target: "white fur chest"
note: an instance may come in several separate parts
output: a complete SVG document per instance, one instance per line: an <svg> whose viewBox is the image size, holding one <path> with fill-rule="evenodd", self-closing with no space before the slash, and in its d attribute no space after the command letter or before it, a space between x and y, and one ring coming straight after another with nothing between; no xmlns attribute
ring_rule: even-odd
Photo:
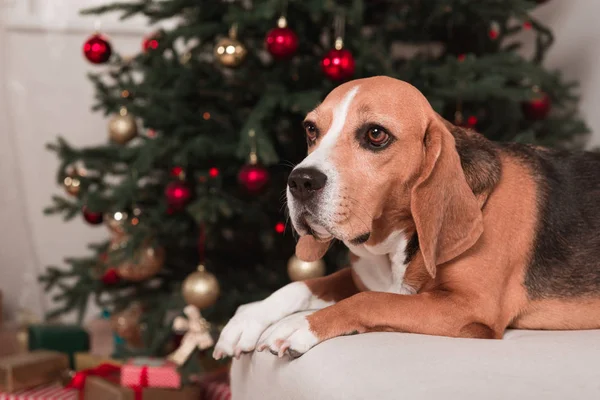
<svg viewBox="0 0 600 400"><path fill-rule="evenodd" d="M402 231L395 231L389 235L386 239L377 245L371 246L365 244L356 246L346 242L345 243L352 253L361 258L351 264L355 273L369 290L373 291L388 292L402 294L413 294L417 291L404 283L404 277L406 270L408 264L405 264L406 256L405 252L407 244L406 238Z"/></svg>

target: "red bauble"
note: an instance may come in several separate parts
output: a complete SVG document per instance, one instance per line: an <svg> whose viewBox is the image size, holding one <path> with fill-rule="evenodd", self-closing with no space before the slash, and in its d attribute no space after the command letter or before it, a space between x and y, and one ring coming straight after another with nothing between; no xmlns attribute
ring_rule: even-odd
<svg viewBox="0 0 600 400"><path fill-rule="evenodd" d="M112 49L110 44L104 36L99 34L96 34L87 39L83 47L83 51L84 55L89 62L96 64L100 64L104 63L108 61L112 53Z"/></svg>
<svg viewBox="0 0 600 400"><path fill-rule="evenodd" d="M215 167L213 167L209 169L209 173L210 177L214 178L218 177L219 173L219 169Z"/></svg>
<svg viewBox="0 0 600 400"><path fill-rule="evenodd" d="M275 231L280 234L283 234L285 231L285 224L282 222L278 222L275 226Z"/></svg>
<svg viewBox="0 0 600 400"><path fill-rule="evenodd" d="M238 181L244 188L248 193L253 194L259 194L267 185L270 179L270 175L267 169L260 165L254 164L247 164L241 168L238 174Z"/></svg>
<svg viewBox="0 0 600 400"><path fill-rule="evenodd" d="M84 206L82 209L83 216L86 222L87 222L92 225L98 225L102 223L103 221L103 213L101 212L95 212L91 211Z"/></svg>
<svg viewBox="0 0 600 400"><path fill-rule="evenodd" d="M170 176L176 178L182 179L185 178L185 171L183 167L179 166L174 166L176 167L172 167L170 171Z"/></svg>
<svg viewBox="0 0 600 400"><path fill-rule="evenodd" d="M142 43L142 48L144 52L146 52L157 49L159 45L159 34L157 33L153 33L145 37Z"/></svg>
<svg viewBox="0 0 600 400"><path fill-rule="evenodd" d="M110 268L105 271L105 272L101 279L102 279L102 282L106 285L113 285L118 283L121 279L116 268Z"/></svg>
<svg viewBox="0 0 600 400"><path fill-rule="evenodd" d="M350 79L353 75L355 70L355 63L354 58L351 52L343 48L339 50L335 49L330 50L324 57L321 62L322 71L329 79L337 81Z"/></svg>
<svg viewBox="0 0 600 400"><path fill-rule="evenodd" d="M180 210L186 206L189 202L191 200L192 194L191 190L185 182L181 181L175 181L168 184L165 189L165 194L169 207L174 210Z"/></svg>
<svg viewBox="0 0 600 400"><path fill-rule="evenodd" d="M287 27L278 27L269 31L265 39L267 49L274 58L283 59L293 56L298 48L298 38L294 31Z"/></svg>
<svg viewBox="0 0 600 400"><path fill-rule="evenodd" d="M550 112L551 102L550 98L547 93L543 92L538 92L536 98L531 100L527 101L522 104L522 108L523 112L527 119L534 120L540 120L546 118Z"/></svg>

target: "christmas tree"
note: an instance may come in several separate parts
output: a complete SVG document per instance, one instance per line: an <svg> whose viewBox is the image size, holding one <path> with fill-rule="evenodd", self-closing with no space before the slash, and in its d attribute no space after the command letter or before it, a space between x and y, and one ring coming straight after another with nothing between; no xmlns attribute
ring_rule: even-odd
<svg viewBox="0 0 600 400"><path fill-rule="evenodd" d="M134 58L120 53L101 32L93 35L84 43L84 54L91 63L106 65L89 76L96 89L97 109L109 117L109 140L101 146L77 148L61 137L48 147L61 159L57 177L68 195L56 196L46 213L63 215L67 219L82 217L91 225L104 224L107 228L107 242L90 245L90 257L66 259L66 267L49 267L40 280L56 295L57 307L50 316L76 310L82 319L91 299L112 314L122 317L115 330L126 340L122 351L155 355L163 353L171 331L171 320L187 303L201 307L203 315L217 327L227 320L239 305L263 298L292 279L332 272L345 263L346 253L341 246L333 246L322 263L303 264L294 258L295 237L284 217L285 191L288 172L307 153L301 120L337 84L347 79L386 74L410 82L420 89L439 113L457 125L472 127L493 140L525 142L564 147L580 146L587 127L577 118L575 84L564 82L558 73L543 68L544 55L553 41L551 31L529 13L544 1L520 0L285 1L281 0L248 1L134 0L84 10L85 15L119 12L123 19L143 14L152 26ZM530 57L518 54L521 40L533 40L536 49ZM169 29L155 27L166 21L174 22Z"/></svg>

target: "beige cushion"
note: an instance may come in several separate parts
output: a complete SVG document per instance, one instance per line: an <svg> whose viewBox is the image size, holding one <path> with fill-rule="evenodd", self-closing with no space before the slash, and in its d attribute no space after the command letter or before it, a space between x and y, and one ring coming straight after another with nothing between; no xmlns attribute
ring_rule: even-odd
<svg viewBox="0 0 600 400"><path fill-rule="evenodd" d="M508 331L503 340L459 339L400 333L374 333L336 338L320 344L296 360L279 359L268 352L248 354L233 362L231 377L233 400L254 399L258 400L395 399L461 399L541 399L600 399L600 330L586 331L515 331Z"/></svg>

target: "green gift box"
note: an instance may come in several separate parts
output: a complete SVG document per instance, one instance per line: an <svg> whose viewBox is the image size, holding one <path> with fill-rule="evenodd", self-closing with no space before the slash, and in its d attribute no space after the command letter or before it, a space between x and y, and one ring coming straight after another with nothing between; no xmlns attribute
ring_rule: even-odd
<svg viewBox="0 0 600 400"><path fill-rule="evenodd" d="M74 353L90 351L90 341L88 332L79 326L75 325L49 324L33 324L28 327L28 347L30 351L40 349L56 351L67 354L69 358L70 368L74 370Z"/></svg>

